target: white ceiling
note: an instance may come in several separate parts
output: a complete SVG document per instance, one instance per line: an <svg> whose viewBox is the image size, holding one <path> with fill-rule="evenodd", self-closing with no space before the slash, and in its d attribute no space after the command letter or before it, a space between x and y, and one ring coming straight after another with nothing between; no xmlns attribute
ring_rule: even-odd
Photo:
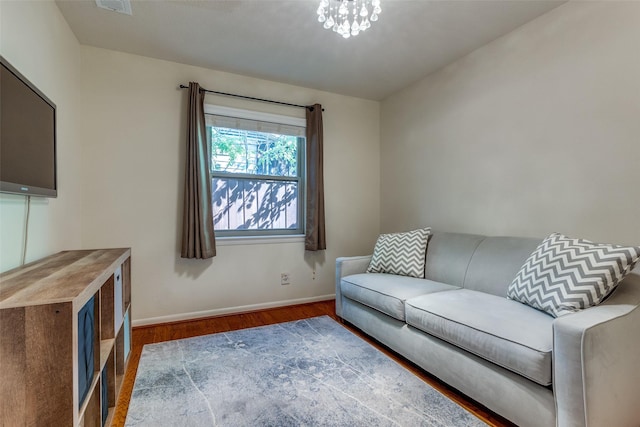
<svg viewBox="0 0 640 427"><path fill-rule="evenodd" d="M322 27L317 21L316 9L320 0L212 0L204 1L132 0L132 16L97 8L95 0L56 0L57 4L79 41L83 44L230 72L375 100L380 100L519 26L565 2L556 0L382 0L383 11L378 22L365 32L346 40Z"/></svg>

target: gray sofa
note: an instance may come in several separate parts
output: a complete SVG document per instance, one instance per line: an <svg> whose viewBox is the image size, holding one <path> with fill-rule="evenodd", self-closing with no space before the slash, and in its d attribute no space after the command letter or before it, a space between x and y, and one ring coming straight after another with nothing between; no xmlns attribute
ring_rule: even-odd
<svg viewBox="0 0 640 427"><path fill-rule="evenodd" d="M365 273L371 256L338 258L336 264L336 313L340 317L456 389L520 426L640 426L640 276L635 269L602 305L557 318L506 298L507 288L525 261L542 240L516 237L489 237L477 235L434 232L428 244L424 279L384 274Z"/></svg>

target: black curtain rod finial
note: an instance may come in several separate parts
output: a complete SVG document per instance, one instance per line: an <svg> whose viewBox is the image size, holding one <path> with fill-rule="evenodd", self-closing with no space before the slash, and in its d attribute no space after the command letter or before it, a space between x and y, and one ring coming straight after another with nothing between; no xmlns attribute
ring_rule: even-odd
<svg viewBox="0 0 640 427"><path fill-rule="evenodd" d="M240 95L235 94L216 91L208 90L200 87L200 91L202 91L223 96L233 97L237 98L250 100L254 101L263 102L292 107L304 108L314 112L314 106L308 106L277 101L259 98ZM186 89L190 87L185 85L180 84L179 89ZM324 111L324 108L321 109Z"/></svg>

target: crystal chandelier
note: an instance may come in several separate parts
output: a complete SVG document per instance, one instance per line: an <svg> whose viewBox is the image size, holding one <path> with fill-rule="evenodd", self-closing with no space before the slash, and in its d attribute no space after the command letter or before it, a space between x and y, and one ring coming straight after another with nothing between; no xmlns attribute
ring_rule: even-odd
<svg viewBox="0 0 640 427"><path fill-rule="evenodd" d="M371 27L371 22L377 21L379 15L382 11L380 4L380 0L321 0L317 11L318 17L318 21L322 23L325 29L331 29L339 34L346 39L352 36L356 36L360 33Z"/></svg>

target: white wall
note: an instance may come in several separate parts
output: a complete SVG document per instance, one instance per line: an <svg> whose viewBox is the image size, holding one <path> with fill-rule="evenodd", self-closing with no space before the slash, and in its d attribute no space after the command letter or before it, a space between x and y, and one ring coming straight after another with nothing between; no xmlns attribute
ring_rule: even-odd
<svg viewBox="0 0 640 427"><path fill-rule="evenodd" d="M83 162L83 242L86 247L132 247L133 293L133 316L136 324L155 322L281 304L289 300L306 301L334 294L335 257L370 253L379 231L379 103L123 53L82 46ZM195 80L206 88L302 104L318 102L324 105L326 210L328 251L317 255L305 254L303 241L274 244L230 245L218 244L218 255L212 260L184 260L179 257L187 92L176 87ZM303 117L303 110L211 96L206 102ZM290 272L292 285L280 286L280 272Z"/></svg>
<svg viewBox="0 0 640 427"><path fill-rule="evenodd" d="M58 197L54 199L32 197L26 263L65 249L72 249L81 247L81 223L80 206L81 202L80 177L81 152L77 123L80 65L80 45L53 1L1 1L0 2L0 54L53 101L57 107L57 147ZM22 257L26 207L26 196L0 194L0 272L19 266Z"/></svg>
<svg viewBox="0 0 640 427"><path fill-rule="evenodd" d="M625 244L640 243L640 198L636 189L640 172L640 2L570 2L496 40L384 101L381 108L382 231L400 230L427 225L442 230L498 235L521 235L542 237L556 230L572 236Z"/></svg>

